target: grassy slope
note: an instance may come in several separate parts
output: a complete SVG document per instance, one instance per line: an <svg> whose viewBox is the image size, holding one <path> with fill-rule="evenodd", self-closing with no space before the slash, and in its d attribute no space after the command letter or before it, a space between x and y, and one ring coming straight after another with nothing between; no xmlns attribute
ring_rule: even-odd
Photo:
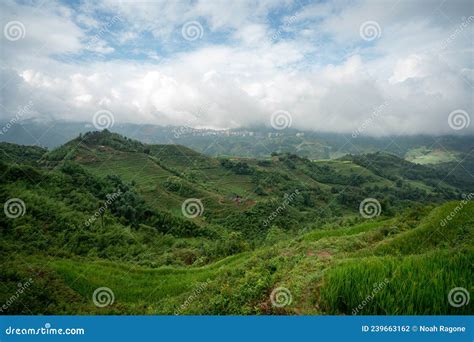
<svg viewBox="0 0 474 342"><path fill-rule="evenodd" d="M440 229L440 221L460 204L453 201L431 211L430 207L388 219L383 218L356 225L328 226L295 238L288 234L271 245L200 267L175 268L169 267L151 269L126 262L99 261L93 257L48 258L39 256L27 260L20 273L27 277L30 264L41 274L26 300L36 313L171 313L193 295L195 288L204 281L211 279L205 291L194 299L192 304L181 311L186 314L231 314L274 313L305 314L336 313L349 314L354 305L370 293L373 285L372 280L380 281L400 271L401 277L389 278L392 285L404 311L392 311L392 313L424 313L426 305L441 313L461 313L472 312L472 305L455 312L445 304L446 290L455 285L467 287L466 279L472 279L472 233L474 208L472 204L464 205L453 221ZM262 173L264 180L276 176L289 180L283 186L269 182L265 189L270 196L261 196L252 191L255 185L249 175L237 174L223 167L218 160L202 156L188 149L176 146L151 145L148 152L143 145L116 140L113 147L102 145L100 139L92 143L82 143L50 153L55 161L55 155L76 160L97 176L117 173L126 181L135 181L139 191L149 203L159 209L168 210L179 216L181 202L188 197L202 198L207 212L224 217L228 213L246 209L233 203L231 195L240 194L252 201L262 202L281 198L281 194L297 186L303 189L311 188L323 195L316 198L315 207L326 206L330 199L323 197L336 185L311 176L311 165L297 160L295 169L279 158L265 166L254 160L246 160L251 167ZM321 161L313 164L329 168L317 177L327 174L350 177L355 171L370 180L367 185L394 188L394 181L380 176L372 169L357 164L349 160L337 161ZM116 303L110 307L99 310L91 303L93 289L102 286L110 287L116 295ZM294 296L292 304L280 310L274 310L269 301L269 294L275 286L286 286ZM443 276L434 277L433 292L428 294L422 286L404 287L403 282L408 281L420 284L433 280L424 274L422 270L434 271L444 261L450 265ZM381 308L398 308L385 296L378 296L364 309L363 314L380 313ZM32 193L27 203L45 203L54 214L55 199L45 200L48 194L39 195L25 186L24 190ZM12 293L21 277L13 273L8 275L5 284L9 291L0 294ZM73 201L68 204L70 216L82 222L88 215L75 210ZM432 191L436 188L423 182L403 179ZM179 182L179 190L170 190L169 179ZM395 167L396 159L388 171L404 178ZM45 307L41 296L47 296L53 304ZM131 239L125 230L116 239ZM191 238L192 242L198 246L203 240ZM429 301L420 306L419 296ZM335 184L342 190L345 184ZM173 248L181 242L174 242ZM16 312L23 312L20 306Z"/></svg>
<svg viewBox="0 0 474 342"><path fill-rule="evenodd" d="M209 209L213 212L224 209L238 210L229 196L236 194L242 197L255 197L250 176L242 175L236 175L222 167L218 161L204 156L182 146L168 145L148 145L150 150L148 154L141 151L118 150L112 147L93 144L80 144L75 147L72 159L80 163L91 173L98 176L113 174L120 176L126 182L136 182L139 191L149 203L158 209L171 212L180 216L182 202L189 197L200 198ZM171 189L170 182L176 182L178 189Z"/></svg>
<svg viewBox="0 0 474 342"><path fill-rule="evenodd" d="M109 148L105 149L92 146L76 150L75 160L81 163L87 170L96 175L101 176L115 173L127 182L134 181L137 185L139 191L149 203L160 210L169 211L176 215L180 215L181 205L186 198L200 198L207 209L207 214L217 217L225 217L237 210L242 211L258 202L264 202L273 198L279 200L288 190L270 181L268 185L263 185L265 191L269 196L261 196L255 192L257 185L251 175L238 174L221 166L218 160L197 153L182 146L168 145L149 145L150 150L149 155L139 151L119 151ZM319 179L311 176L315 172L307 164L297 161L296 168L290 168L285 162L275 159L268 165L262 166L256 160L239 158L235 160L246 162L254 170L260 173L260 178L267 181L277 177L290 180L294 189L311 189L314 193L319 192L320 196L315 198L315 206L325 207L330 190L335 186L340 191L346 188L348 184L333 184L324 177ZM369 169L347 160L341 161L319 161L314 164L327 169L326 174L349 179L351 175L358 175L365 179L363 186L377 186L381 189L385 187L394 189L396 186L394 181L380 176ZM404 178L400 175L406 184L410 184L413 188L433 194L436 188L423 182ZM234 199L238 194L243 200L243 205L236 205ZM389 171L397 174L398 170L393 168ZM454 189L444 184L447 188Z"/></svg>
<svg viewBox="0 0 474 342"><path fill-rule="evenodd" d="M471 280L474 275L473 268L474 257L473 249L458 251L441 251L409 256L402 258L390 256L359 258L345 261L336 267L328 271L324 278L321 290L321 301L323 310L330 314L350 313L366 300L368 302L357 314L421 315L466 314L472 313L473 305L468 305L458 308L449 305L447 293L455 287L463 287L472 292ZM385 281L387 285L380 285L380 290L374 292L373 288ZM371 293L375 294L373 300L366 299Z"/></svg>
<svg viewBox="0 0 474 342"><path fill-rule="evenodd" d="M421 147L419 148L411 149L405 154L405 159L411 162L419 164L434 164L450 162L459 161L459 153L451 151L447 151L442 149L429 149L425 147Z"/></svg>
<svg viewBox="0 0 474 342"><path fill-rule="evenodd" d="M375 295L359 314L461 314L472 313L472 304L456 309L447 304L447 294L452 287L461 286L472 291L473 259L472 241L474 204L470 203L463 206L458 215L443 228L446 236L430 240L439 228L439 220L449 214L461 202L453 202L433 209L424 219L407 215L392 219L382 219L374 222L370 221L353 227L315 231L298 238L279 243L272 247L264 247L253 252L236 255L204 267L181 269L167 267L154 269L102 261L92 262L86 259L53 259L47 261L49 265L71 289L83 299L79 302L80 312L120 313L171 314L188 298L192 297L195 289L208 280L210 285L181 313L203 314L246 313L278 313L269 303L268 295L272 288L278 286L288 287L293 296L293 303L280 311L289 314L348 314L372 292L374 284L388 278L388 285ZM90 301L94 289L105 285L113 290L117 302L111 307L97 310Z"/></svg>
<svg viewBox="0 0 474 342"><path fill-rule="evenodd" d="M177 297L182 294L189 292L198 284L214 278L224 268L238 267L247 258L247 254L241 254L232 256L207 266L190 269L181 269L169 267L154 269L101 261L91 263L86 260L53 260L49 265L65 279L66 284L70 284L73 289L86 298L90 298L97 287L106 286L112 289L118 304L130 312L139 312L152 314L163 313L158 303L169 297ZM87 308L93 311L93 307Z"/></svg>

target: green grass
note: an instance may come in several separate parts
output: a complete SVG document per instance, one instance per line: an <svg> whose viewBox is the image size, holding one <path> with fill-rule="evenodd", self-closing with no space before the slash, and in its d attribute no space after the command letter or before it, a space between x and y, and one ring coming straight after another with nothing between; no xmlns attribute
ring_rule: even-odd
<svg viewBox="0 0 474 342"><path fill-rule="evenodd" d="M405 154L405 159L411 162L418 164L436 164L455 161L459 160L459 154L455 152L440 149L436 149L432 150L425 147L421 147L419 148L411 149Z"/></svg>
<svg viewBox="0 0 474 342"><path fill-rule="evenodd" d="M353 235L371 230L380 227L389 225L395 221L391 219L383 219L385 220L373 221L375 222L370 221L359 224L355 226L346 228L334 229L316 230L305 235L303 238L306 241L315 241L324 238L342 236L348 236Z"/></svg>
<svg viewBox="0 0 474 342"><path fill-rule="evenodd" d="M97 261L62 259L55 259L49 262L49 266L63 278L65 283L82 296L91 300L94 290L100 287L108 287L113 291L117 305L145 313L162 313L157 303L164 300L172 301L176 299L176 305L181 304L180 295L190 291L198 284L214 278L224 269L236 267L244 262L248 256L245 252L219 261L207 266L194 268L183 268L163 267L154 269L132 265L103 261Z"/></svg>
<svg viewBox="0 0 474 342"><path fill-rule="evenodd" d="M450 202L433 210L416 229L404 232L379 243L371 249L365 252L378 255L392 254L399 255L422 253L435 249L468 246L472 244L474 232L474 203L470 202L465 203L461 202ZM443 221L453 213L453 218L450 220Z"/></svg>
<svg viewBox="0 0 474 342"><path fill-rule="evenodd" d="M387 279L389 283L381 289L370 303L356 314L464 314L472 311L472 307L454 308L447 303L447 293L454 287L469 287L472 276L473 250L466 247L453 249L451 245L427 242L427 247L421 248L417 244L417 239L409 236L413 234L428 238L437 227L435 223L460 203L456 202L436 208L419 222L412 228L391 229L411 220L404 216L392 219L381 219L377 221L369 221L347 228L318 230L305 234L302 238L279 243L273 247L259 249L235 260L230 258L207 267L190 270L143 270L137 273L144 279L131 282L139 285L140 290L118 290L118 294L124 293L124 301L135 302L157 287L161 293L150 296L153 303L166 303L166 308L176 306L197 286L208 279L216 283L194 304L201 309L193 312L213 312L207 302L226 288L220 281L227 278L230 283L236 283L249 276L248 260L260 260L249 264L256 265L267 263L275 267L274 286L288 286L294 297L294 304L285 309L286 314L308 313L317 314L348 314L372 293L374 284ZM419 254L397 257L399 251L395 248L379 251L380 245L387 241L392 242L402 238L400 245L408 246L405 254ZM227 293L225 310L229 310L239 303L238 294L236 290ZM455 230L457 223L466 221L466 215L472 213L470 205L458 212L459 216L448 229ZM261 304L267 302L269 289L257 295ZM110 279L112 286L120 286L122 274ZM358 256L358 250L380 254L381 256ZM85 292L90 291L104 279L98 279L96 283ZM103 271L99 274L117 273L117 270ZM85 274L87 279L94 279L92 275ZM64 269L71 269L70 265Z"/></svg>
<svg viewBox="0 0 474 342"><path fill-rule="evenodd" d="M465 250L436 252L402 258L392 257L373 257L343 261L337 266L327 271L324 276L320 290L321 308L329 314L349 314L354 313L366 315L375 315L379 314L388 315L430 315L453 314L471 314L474 307L472 303L458 308L451 306L448 301L448 292L455 287L463 287L472 293L472 286L474 257L473 249Z"/></svg>
<svg viewBox="0 0 474 342"><path fill-rule="evenodd" d="M207 283L205 288L182 313L187 314L256 314L261 313L314 314L472 314L472 304L458 308L448 305L447 295L453 287L463 287L472 292L473 258L472 239L456 240L464 231L459 225L473 226L469 218L474 210L471 203L464 205L446 227L445 233L454 238L454 242L448 244L429 239L439 226L435 224L462 202L451 202L436 208L427 215L428 209L415 218L411 212L394 218L368 221L347 228L315 230L300 237L229 257L202 267L167 267L149 268L128 263L94 260L87 258L53 258L29 260L45 270L51 270L55 274L47 279L54 279L44 283L42 291L65 294L60 298L72 298L70 303L57 302L51 312L102 314L173 314L202 284ZM275 311L269 300L269 295L276 286L288 287L293 296L293 304ZM106 308L96 308L92 302L92 294L98 287L109 287L115 295L115 304ZM374 284L380 284L387 280L374 295ZM37 297L28 300L38 302ZM363 306L353 313L359 305Z"/></svg>
<svg viewBox="0 0 474 342"><path fill-rule="evenodd" d="M183 156L169 164L170 159L164 154L157 152L158 156L163 158L156 162L146 154L137 153L121 152L101 158L100 153L93 154L98 158L85 158L82 163L87 170L93 174L102 177L111 174L115 174L121 177L124 181L129 182L133 181L137 184L137 188L147 202L156 208L181 216L181 204L188 198L199 198L205 203L208 210L224 216L228 215L230 210L241 210L232 201L233 195L239 195L243 198L254 198L258 197L252 192L255 187L250 176L242 175L236 175L224 169L217 163L202 165L207 159L200 163L200 167L205 167L205 173L200 168L196 182L191 182L186 179L186 174L191 174L196 167L187 157ZM177 178L182 185L179 192L170 190L167 186L167 181ZM166 163L166 168L160 167L161 163Z"/></svg>

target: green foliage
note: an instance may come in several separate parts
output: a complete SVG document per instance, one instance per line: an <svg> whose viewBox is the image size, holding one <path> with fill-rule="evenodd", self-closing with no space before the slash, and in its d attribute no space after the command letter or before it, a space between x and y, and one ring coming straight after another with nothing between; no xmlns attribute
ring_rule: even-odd
<svg viewBox="0 0 474 342"><path fill-rule="evenodd" d="M253 171L246 162L240 162L242 161L234 162L228 159L223 159L225 160L221 160L221 165L225 168L231 170L236 174L241 175L249 175L253 174Z"/></svg>
<svg viewBox="0 0 474 342"><path fill-rule="evenodd" d="M14 219L0 216L0 259L2 263L0 297L5 302L15 293L17 284L31 277L34 283L7 309L10 314L174 314L178 308L182 314L347 314L371 293L374 283L388 279L388 283L358 314L472 314L472 305L457 309L446 304L447 291L456 286L470 287L472 277L473 205L468 201L453 201L472 184L464 177L449 178L442 164L435 169L406 162L397 157L379 153L327 161L314 161L286 152L273 153L271 160L211 158L177 145L146 145L107 131L88 133L51 152L36 148L4 144L0 146L13 157L0 159L0 195L2 199L21 198L27 207L24 215ZM100 309L91 304L92 291L101 286L111 287L117 300L111 307ZM381 203L381 217L366 220L358 213L360 201L371 196ZM273 308L269 296L273 289L279 286L287 287L293 295L293 303L284 308ZM204 210L194 218L184 217L181 206L188 197L201 200ZM28 313L21 301L28 301Z"/></svg>
<svg viewBox="0 0 474 342"><path fill-rule="evenodd" d="M48 151L42 147L36 146L25 146L8 143L4 142L0 142L0 155L2 156L2 160L10 163L33 164L33 165Z"/></svg>

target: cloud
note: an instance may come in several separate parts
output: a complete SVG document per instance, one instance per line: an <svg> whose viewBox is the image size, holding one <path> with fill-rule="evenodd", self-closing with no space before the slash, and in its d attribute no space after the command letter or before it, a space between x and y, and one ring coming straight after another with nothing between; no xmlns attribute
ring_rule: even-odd
<svg viewBox="0 0 474 342"><path fill-rule="evenodd" d="M9 21L19 21L24 25L25 38L15 41L10 41L3 36L2 43L2 57L11 62L15 61L27 63L31 55L48 56L63 53L74 53L80 51L81 47L81 41L84 37L82 30L71 21L72 14L70 9L53 2L41 5L31 6L20 4L7 0L1 4L2 13L1 18L2 29Z"/></svg>
<svg viewBox="0 0 474 342"><path fill-rule="evenodd" d="M458 108L474 115L472 93L474 68L472 64L472 22L466 14L471 10L468 1L445 2L433 1L434 10L427 12L423 1L400 2L391 8L373 1L316 3L301 7L297 1L240 1L229 4L204 1L147 3L106 1L99 4L87 1L74 8L53 2L35 7L13 2L2 3L2 26L13 19L25 23L26 37L19 41L1 40L4 64L1 75L3 87L1 120L13 116L15 108L35 99L35 114L52 118L89 122L99 109L108 109L114 114L116 122L167 124L219 128L265 125L269 127L272 113L280 109L292 114L292 128L351 133L377 112L376 118L362 133L373 135L426 133L430 134L455 133L448 124L448 114ZM187 20L198 20L203 26L203 37L195 41L186 41L181 35L181 27ZM377 21L381 30L379 37L371 41L363 40L359 27L366 21ZM460 133L474 133L474 127L468 127Z"/></svg>

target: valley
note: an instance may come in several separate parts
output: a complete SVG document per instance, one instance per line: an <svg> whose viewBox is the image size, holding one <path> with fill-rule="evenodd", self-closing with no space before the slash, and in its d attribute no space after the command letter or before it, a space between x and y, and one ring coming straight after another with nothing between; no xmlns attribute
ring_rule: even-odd
<svg viewBox="0 0 474 342"><path fill-rule="evenodd" d="M1 197L5 201L19 198L25 206L18 217L1 216L1 301L6 303L22 282L31 277L34 282L5 310L9 314L184 314L240 315L259 314L313 315L390 314L394 315L473 314L472 303L457 308L448 303L448 293L452 288L461 287L472 290L474 206L470 199L474 189L470 151L459 151L455 159L444 156L437 164L413 163L388 152L345 154L333 159L311 159L295 153L273 151L265 156L215 156L202 154L182 145L148 144L106 130L99 132L87 132L53 150L0 142ZM114 300L103 306L93 302L95 290L106 287ZM412 156L414 161L430 153L420 151ZM91 216L97 218L89 225L85 224Z"/></svg>

